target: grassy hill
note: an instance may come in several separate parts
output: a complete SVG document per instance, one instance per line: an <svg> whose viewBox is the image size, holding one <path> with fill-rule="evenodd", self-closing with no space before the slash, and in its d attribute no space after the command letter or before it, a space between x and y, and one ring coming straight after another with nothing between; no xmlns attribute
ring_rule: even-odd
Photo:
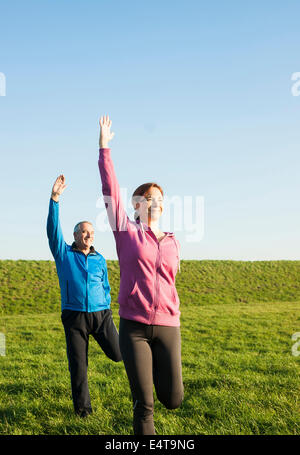
<svg viewBox="0 0 300 455"><path fill-rule="evenodd" d="M154 421L158 435L300 435L299 395L300 357L293 356L291 350L293 343L291 335L300 330L299 302L237 303L230 304L183 304L181 310L182 366L184 389L184 400L179 409L168 410L160 403L155 392L155 406ZM64 332L59 312L49 314L20 314L0 316L0 330L6 335L6 355L0 358L0 435L132 435L132 402L130 389L123 362L115 363L105 356L94 339L90 336L88 376L93 412L89 419L81 419L74 415L72 401ZM118 308L114 304L113 315L117 329L119 323Z"/></svg>
<svg viewBox="0 0 300 455"><path fill-rule="evenodd" d="M300 356L293 355L292 348L295 342L291 337L300 331L299 305L300 299L300 261L266 261L258 262L222 261L182 261L181 271L175 280L181 302L182 365L184 388L184 400L180 408L170 411L160 403L155 393L155 424L158 435L300 435L299 398ZM6 350L4 356L0 354L0 435L67 435L132 435L132 400L128 381L123 363L112 363L103 353L94 339L90 337L88 378L94 413L87 419L81 419L74 414L73 409L63 326L60 319L60 294L54 261L0 261L0 332L5 335ZM117 329L119 323L117 299L119 284L119 269L117 261L108 261L109 278L112 289L112 310Z"/></svg>
<svg viewBox="0 0 300 455"><path fill-rule="evenodd" d="M182 305L201 304L268 302L280 301L293 302L300 300L300 261L263 261L195 260L182 260L181 269L176 278L176 286ZM2 260L0 264L0 314L50 313L60 311L60 290L54 261ZM119 287L119 267L117 261L107 261L110 285L112 289L112 305L116 305Z"/></svg>

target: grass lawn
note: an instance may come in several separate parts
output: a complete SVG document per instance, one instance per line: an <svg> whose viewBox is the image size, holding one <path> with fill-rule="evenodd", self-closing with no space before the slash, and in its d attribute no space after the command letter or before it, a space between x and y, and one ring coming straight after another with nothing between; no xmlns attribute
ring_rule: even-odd
<svg viewBox="0 0 300 455"><path fill-rule="evenodd" d="M154 417L157 434L166 435L220 434L225 435L252 434L300 434L300 380L300 358L292 355L292 334L300 331L299 302L276 302L242 303L186 304L181 307L182 358L185 398L181 408L171 411L164 408L155 397L155 412ZM63 328L60 319L60 312L40 314L11 314L0 317L0 331L6 336L6 356L0 356L0 434L88 434L92 435L107 434L132 435L132 406L128 382L123 364L116 364L107 359L94 339L90 337L89 356L89 386L94 413L87 419L81 419L73 414L73 410ZM119 320L117 304L112 304L114 319L118 327Z"/></svg>
<svg viewBox="0 0 300 455"><path fill-rule="evenodd" d="M300 302L300 261L242 261L220 260L182 260L180 273L176 274L176 287L182 304L212 304L227 303L282 302ZM26 260L0 260L0 316L16 314L52 313L57 311L60 294L59 284L54 261ZM119 277L119 265L117 260L108 260L107 263L112 302L117 302L120 282Z"/></svg>

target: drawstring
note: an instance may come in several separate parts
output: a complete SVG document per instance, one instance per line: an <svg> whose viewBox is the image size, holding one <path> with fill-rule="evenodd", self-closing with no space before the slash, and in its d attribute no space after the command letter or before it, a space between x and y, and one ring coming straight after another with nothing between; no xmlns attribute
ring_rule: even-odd
<svg viewBox="0 0 300 455"><path fill-rule="evenodd" d="M144 224L140 221L142 220L139 220L140 226L141 224L141 229L145 240L146 242L146 246L148 244L147 239L147 235L146 237L145 233L143 225Z"/></svg>
<svg viewBox="0 0 300 455"><path fill-rule="evenodd" d="M180 255L178 245L175 239L175 237L172 237L176 246L178 258L178 270L180 273Z"/></svg>
<svg viewBox="0 0 300 455"><path fill-rule="evenodd" d="M180 273L180 255L178 245L174 237L172 237L175 244L177 250L178 262L178 270ZM146 242L146 246L148 244L147 237L145 234L144 227L143 228L143 224L140 219L139 222L139 223L141 227L142 233Z"/></svg>

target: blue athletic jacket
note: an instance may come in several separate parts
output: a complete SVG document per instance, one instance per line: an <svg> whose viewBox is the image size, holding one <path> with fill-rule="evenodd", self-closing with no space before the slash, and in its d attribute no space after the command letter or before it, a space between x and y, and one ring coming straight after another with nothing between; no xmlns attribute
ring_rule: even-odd
<svg viewBox="0 0 300 455"><path fill-rule="evenodd" d="M91 312L109 309L111 300L106 261L103 256L92 247L90 248L90 252L87 256L83 253L76 249L75 241L71 246L66 244L63 237L59 219L59 203L50 198L48 219L47 220L47 232L50 248L56 263L56 267L60 285L61 295L61 310L66 309L87 312Z"/></svg>

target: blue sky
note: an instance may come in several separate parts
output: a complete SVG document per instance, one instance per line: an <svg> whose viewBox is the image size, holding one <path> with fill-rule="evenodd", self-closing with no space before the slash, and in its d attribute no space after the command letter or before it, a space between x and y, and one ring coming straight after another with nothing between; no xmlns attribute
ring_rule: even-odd
<svg viewBox="0 0 300 455"><path fill-rule="evenodd" d="M200 242L188 242L184 228L174 231L181 244L182 259L224 259L247 260L299 259L300 206L299 195L300 97L291 96L292 74L300 71L299 42L299 1L257 1L162 1L26 1L1 2L0 17L0 71L6 76L6 96L0 96L1 203L2 211L0 259L51 259L45 228L51 187L57 175L64 172L68 185L60 203L61 222L66 242L72 243L72 230L77 221L85 219L97 224L100 209L101 185L97 164L98 156L99 117L106 113L112 118L115 135L111 147L119 183L130 195L139 184L157 180L168 197L202 196L204 201L203 223L204 234ZM112 232L96 230L95 248L108 259L117 258Z"/></svg>

